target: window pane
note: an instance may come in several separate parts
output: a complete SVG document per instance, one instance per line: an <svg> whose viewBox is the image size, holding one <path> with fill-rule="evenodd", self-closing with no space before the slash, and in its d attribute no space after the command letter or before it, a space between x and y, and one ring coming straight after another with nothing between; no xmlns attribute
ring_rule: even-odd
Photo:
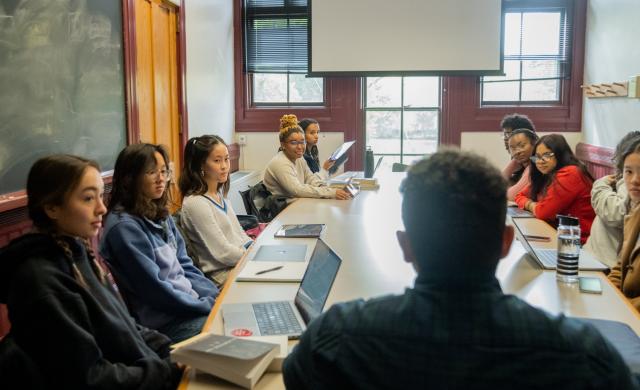
<svg viewBox="0 0 640 390"><path fill-rule="evenodd" d="M401 103L401 77L367 77L367 98L366 107L400 107Z"/></svg>
<svg viewBox="0 0 640 390"><path fill-rule="evenodd" d="M483 83L482 92L482 101L515 101L519 100L519 81L514 81L512 82L497 82ZM520 61L504 60L504 70L507 76L488 76L483 78L483 81L504 80L518 80L520 77Z"/></svg>
<svg viewBox="0 0 640 390"><path fill-rule="evenodd" d="M439 77L404 77L404 107L439 107Z"/></svg>
<svg viewBox="0 0 640 390"><path fill-rule="evenodd" d="M522 86L522 101L559 101L559 91L560 89L559 80L542 80L540 81L523 81Z"/></svg>
<svg viewBox="0 0 640 390"><path fill-rule="evenodd" d="M404 129L403 135L404 139L403 146L403 153L408 154L419 154L434 153L437 147L438 133L438 111L411 111L405 113L403 125Z"/></svg>
<svg viewBox="0 0 640 390"><path fill-rule="evenodd" d="M372 147L374 153L385 153L400 154L400 131L401 113L397 111L366 111L367 145Z"/></svg>
<svg viewBox="0 0 640 390"><path fill-rule="evenodd" d="M525 13L523 17L522 55L556 55L559 53L560 19L560 12L548 13L539 13Z"/></svg>
<svg viewBox="0 0 640 390"><path fill-rule="evenodd" d="M307 103L316 102L320 103L323 102L323 78L308 78L300 74L290 74L289 78L290 80L290 102L295 103Z"/></svg>
<svg viewBox="0 0 640 390"><path fill-rule="evenodd" d="M287 103L287 74L263 74L257 73L253 75L253 101L257 103Z"/></svg>
<svg viewBox="0 0 640 390"><path fill-rule="evenodd" d="M520 39L521 13L505 13L504 40L504 56L513 55L520 55Z"/></svg>
<svg viewBox="0 0 640 390"><path fill-rule="evenodd" d="M522 61L522 79L543 78L548 78L559 77L560 73L560 65L558 61L550 60L535 60L531 61Z"/></svg>
<svg viewBox="0 0 640 390"><path fill-rule="evenodd" d="M379 158L383 157L383 159L375 174L377 178L381 172L392 172L392 165L395 163L400 163L401 161L400 155L389 155L381 156L374 154L374 163L377 165Z"/></svg>

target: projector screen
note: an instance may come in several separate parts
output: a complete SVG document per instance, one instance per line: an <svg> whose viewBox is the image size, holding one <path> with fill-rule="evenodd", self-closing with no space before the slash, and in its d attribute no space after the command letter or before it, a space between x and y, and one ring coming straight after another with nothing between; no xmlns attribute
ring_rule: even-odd
<svg viewBox="0 0 640 390"><path fill-rule="evenodd" d="M309 55L309 71L312 76L348 74L379 75L405 73L449 75L463 74L488 75L502 75L502 0L309 0L310 10Z"/></svg>

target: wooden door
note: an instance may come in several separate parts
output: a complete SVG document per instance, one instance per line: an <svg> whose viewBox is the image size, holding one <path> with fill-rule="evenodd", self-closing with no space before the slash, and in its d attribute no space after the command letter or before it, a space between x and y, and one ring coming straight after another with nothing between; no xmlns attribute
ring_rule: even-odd
<svg viewBox="0 0 640 390"><path fill-rule="evenodd" d="M172 197L177 207L180 199L177 187L177 180L181 165L181 133L179 113L178 54L178 8L173 4L160 0L135 0L136 68L136 97L140 135L140 141L164 145L168 149L174 174L171 187Z"/></svg>

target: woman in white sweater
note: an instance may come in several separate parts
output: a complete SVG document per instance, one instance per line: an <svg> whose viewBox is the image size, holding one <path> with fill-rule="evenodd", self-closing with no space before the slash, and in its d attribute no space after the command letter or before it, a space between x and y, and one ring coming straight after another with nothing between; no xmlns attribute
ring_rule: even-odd
<svg viewBox="0 0 640 390"><path fill-rule="evenodd" d="M229 174L230 163L228 148L221 137L207 135L190 139L185 147L183 171L179 183L183 198L181 220L188 238L191 242L200 261L214 268L211 276L216 284L221 285L226 281L229 271L236 265L252 242L240 225L231 203L226 200L230 185Z"/></svg>
<svg viewBox="0 0 640 390"><path fill-rule="evenodd" d="M281 146L279 151L268 164L265 170L263 181L266 187L273 195L297 198L332 198L344 200L350 199L350 195L344 190L327 187L325 182L312 172L303 157L306 144L305 135L297 120L296 115L284 115L280 120L280 130L279 137Z"/></svg>

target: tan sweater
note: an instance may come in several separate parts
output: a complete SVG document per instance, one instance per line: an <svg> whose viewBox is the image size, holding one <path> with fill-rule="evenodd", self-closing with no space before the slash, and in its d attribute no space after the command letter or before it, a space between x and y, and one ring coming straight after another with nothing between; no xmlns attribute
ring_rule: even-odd
<svg viewBox="0 0 640 390"><path fill-rule="evenodd" d="M266 187L273 195L297 198L335 198L336 194L336 189L327 187L325 182L316 175L312 173L304 159L300 158L295 161L295 163L290 161L281 150L274 156L265 169L263 181Z"/></svg>
<svg viewBox="0 0 640 390"><path fill-rule="evenodd" d="M631 213L625 217L624 226L624 232L622 248L619 255L617 265L612 268L611 272L608 276L614 285L620 289L623 294L627 297L635 308L640 311L640 243L638 240L640 232L640 207L635 207Z"/></svg>

